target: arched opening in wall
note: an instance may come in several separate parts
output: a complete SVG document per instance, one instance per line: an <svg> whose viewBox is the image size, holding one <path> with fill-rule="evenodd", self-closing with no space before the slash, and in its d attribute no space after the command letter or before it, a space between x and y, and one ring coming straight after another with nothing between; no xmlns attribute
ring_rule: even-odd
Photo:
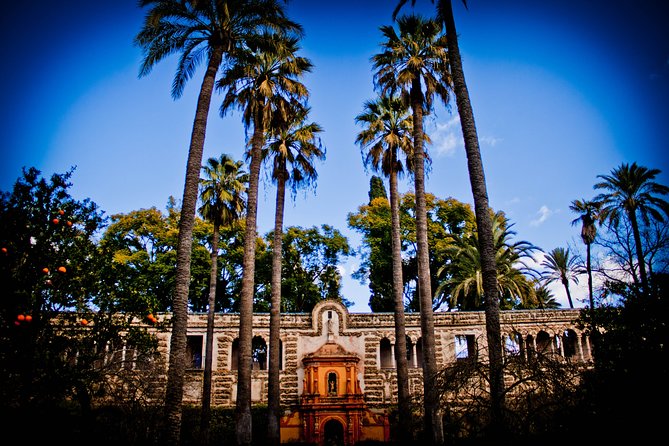
<svg viewBox="0 0 669 446"><path fill-rule="evenodd" d="M592 353L590 349L590 347L589 338L587 334L583 333L580 340L581 344L581 348L583 353L583 358L581 359L588 360L592 358Z"/></svg>
<svg viewBox="0 0 669 446"><path fill-rule="evenodd" d="M521 352L522 339L519 333L513 332L508 335L504 336L504 350L507 355L512 356L519 356Z"/></svg>
<svg viewBox="0 0 669 446"><path fill-rule="evenodd" d="M422 343L422 338L419 338L416 343L416 367L421 368L423 367Z"/></svg>
<svg viewBox="0 0 669 446"><path fill-rule="evenodd" d="M283 358L283 344L281 340L279 340L279 370L283 370L284 369Z"/></svg>
<svg viewBox="0 0 669 446"><path fill-rule="evenodd" d="M380 368L384 369L387 368L393 368L391 345L390 341L384 337L380 342L379 348L380 350Z"/></svg>
<svg viewBox="0 0 669 446"><path fill-rule="evenodd" d="M413 365L413 344L410 337L406 335L406 355L408 366L408 367L412 367Z"/></svg>
<svg viewBox="0 0 669 446"><path fill-rule="evenodd" d="M459 335L455 335L455 356L456 360L465 360L471 358L476 358L478 354L476 342L475 335L471 334L465 335L461 335L457 334Z"/></svg>
<svg viewBox="0 0 669 446"><path fill-rule="evenodd" d="M233 370L237 370L239 365L239 339L237 338L233 340L231 348L231 365L230 369Z"/></svg>
<svg viewBox="0 0 669 446"><path fill-rule="evenodd" d="M528 335L525 340L527 356L528 361L532 361L532 360L536 359L536 353L534 345L534 339L532 335Z"/></svg>
<svg viewBox="0 0 669 446"><path fill-rule="evenodd" d="M569 329L564 331L563 336L563 342L564 354L565 358L575 358L577 354L577 350L578 336L573 330Z"/></svg>
<svg viewBox="0 0 669 446"><path fill-rule="evenodd" d="M323 428L323 445L332 446L344 446L344 427L337 419L331 419L326 421Z"/></svg>
<svg viewBox="0 0 669 446"><path fill-rule="evenodd" d="M260 336L255 336L252 340L252 370L267 370L267 345L264 339Z"/></svg>
<svg viewBox="0 0 669 446"><path fill-rule="evenodd" d="M537 334L536 341L536 349L538 354L542 354L544 355L552 353L552 349L551 346L552 342L551 337L548 333L542 330Z"/></svg>

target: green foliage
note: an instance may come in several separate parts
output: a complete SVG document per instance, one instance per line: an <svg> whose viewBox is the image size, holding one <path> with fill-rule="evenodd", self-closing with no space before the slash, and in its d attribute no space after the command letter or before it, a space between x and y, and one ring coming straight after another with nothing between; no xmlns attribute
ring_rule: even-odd
<svg viewBox="0 0 669 446"><path fill-rule="evenodd" d="M369 281L370 293L370 308L374 311L393 311L392 282L392 262L390 232L391 222L390 206L387 199L375 199L368 205L359 206L357 213L348 213L348 225L363 235L362 261L359 269L354 273L354 277L362 282ZM435 272L443 264L450 261L449 251L453 238L471 230L474 224L473 213L469 206L452 198L440 199L431 194L425 194L428 213L428 245L430 249L430 269ZM401 196L400 211L400 231L402 243L404 292L407 310L418 311L417 291L415 285L417 278L417 261L414 211L415 207L414 195L409 193ZM440 307L445 301L436 299L434 303L435 308ZM433 274L433 287L437 287L437 276Z"/></svg>
<svg viewBox="0 0 669 446"><path fill-rule="evenodd" d="M371 204L374 199L379 198L383 198L388 199L388 197L383 180L379 176L373 175L370 179L370 188L368 193L369 199L369 204Z"/></svg>
<svg viewBox="0 0 669 446"><path fill-rule="evenodd" d="M282 304L281 311L285 313L308 312L320 301L326 299L339 299L347 306L352 304L341 295L341 274L338 269L341 258L353 254L348 241L338 230L325 224L319 227L303 228L295 226L286 228L283 235L282 254ZM256 272L259 289L255 309L261 306L260 311L268 311L268 304L271 298L271 242L274 232L266 233L266 251L259 253L259 265Z"/></svg>
<svg viewBox="0 0 669 446"><path fill-rule="evenodd" d="M116 281L115 287L124 300L128 310L154 312L170 311L175 284L176 258L176 247L178 236L178 223L180 210L175 207L171 198L166 215L154 207L130 212L126 214L116 214L111 216L111 223L106 229L100 241L100 249L112 257L111 268ZM194 241L191 262L190 304L195 312L206 307L210 267L211 261L206 244L211 232L211 226L196 218L193 234Z"/></svg>
<svg viewBox="0 0 669 446"><path fill-rule="evenodd" d="M653 277L657 287L656 293L641 298L632 288L618 290L623 296L622 306L600 306L593 311L582 310L581 320L584 327L591 327L591 342L593 346L595 367L584 375L582 412L578 414L579 418L595 432L606 433L608 439L625 439L640 442L650 441L660 435L664 421L663 412L656 409L666 404L669 388L666 378L669 372L667 347L669 339L666 322L666 316L669 310L669 301L666 297L669 290L669 276L665 273Z"/></svg>
<svg viewBox="0 0 669 446"><path fill-rule="evenodd" d="M119 288L110 252L97 246L96 241L106 219L91 200L77 201L69 195L70 181L73 169L64 174L54 174L48 182L37 169L32 168L23 171L23 176L17 180L11 193L3 192L0 196L0 226L8 230L1 235L0 275L5 296L0 302L0 379L3 383L0 398L3 407L17 408L58 406L69 400L76 400L84 411L89 408L92 395L104 396L107 391L105 385L111 371L105 367L105 347L119 344L121 332L127 332L133 317L146 315L146 306L130 304L131 300L123 289ZM155 346L150 338L134 333L135 348L148 355Z"/></svg>

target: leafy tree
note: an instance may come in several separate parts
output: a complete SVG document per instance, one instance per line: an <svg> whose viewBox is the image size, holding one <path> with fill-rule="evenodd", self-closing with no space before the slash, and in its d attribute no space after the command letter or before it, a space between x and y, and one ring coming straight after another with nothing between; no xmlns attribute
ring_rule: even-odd
<svg viewBox="0 0 669 446"><path fill-rule="evenodd" d="M578 276L581 272L581 267L577 257L570 257L569 248L556 247L549 252L541 264L545 269L542 275L546 285L558 281L564 286L567 296L570 308L574 308L572 298L569 287L569 282L573 282L578 285Z"/></svg>
<svg viewBox="0 0 669 446"><path fill-rule="evenodd" d="M372 175L370 179L370 189L368 193L369 199L370 204L374 198L388 198L388 195L386 191L385 186L382 179L376 175Z"/></svg>
<svg viewBox="0 0 669 446"><path fill-rule="evenodd" d="M640 284L641 295L647 295L650 291L648 278L646 270L646 260L644 255L639 226L638 213L643 223L648 224L650 220L663 221L665 217L669 215L669 203L660 197L669 194L669 187L660 184L655 181L656 176L662 171L658 169L650 169L637 165L635 161L632 165L625 163L612 170L609 175L597 175L602 181L595 184L593 188L605 190L593 199L600 204L600 214L601 222L605 222L613 227L617 227L623 217L627 218L631 225L635 244L637 265L639 273L633 275L634 280Z"/></svg>
<svg viewBox="0 0 669 446"><path fill-rule="evenodd" d="M0 392L1 408L28 414L48 413L71 402L78 403L85 420L90 416L92 395L111 397L111 381L124 383L120 364L106 356L107 349L122 345L123 339L132 341L142 355L150 355L155 345L145 331L130 326L134 318L144 319L152 303L117 285L111 252L95 245L107 218L90 199L79 201L70 196L72 169L63 174L53 174L47 181L36 168L28 168L15 183L12 192L0 192L0 226L4 229L0 238L0 277L5 297L0 303L0 378L4 384Z"/></svg>
<svg viewBox="0 0 669 446"><path fill-rule="evenodd" d="M247 131L251 125L253 129L247 157L250 161L250 176L247 200L247 211L240 313L238 387L236 404L237 414L237 441L239 445L250 444L252 435L251 422L251 384L252 318L253 309L257 220L257 197L263 147L266 141L266 133L270 126L288 120L290 107L299 106L308 96L308 90L299 78L311 70L312 64L308 59L297 55L299 48L297 37L265 34L251 44L248 51L240 52L218 83L218 87L227 91L220 109L223 115L236 105L243 113L243 121Z"/></svg>
<svg viewBox="0 0 669 446"><path fill-rule="evenodd" d="M369 283L371 293L370 304L372 311L392 311L393 305L392 288L387 284L392 283L392 266L390 262L390 244L389 237L391 222L389 201L384 199L376 199L369 205L363 205L358 208L358 213L348 213L348 226L363 234L363 246L361 267L353 274L355 278ZM453 244L453 238L474 229L474 217L469 205L452 198L441 199L427 192L426 203L429 218L428 223L430 268L435 271L449 261L451 253L448 249ZM402 194L400 205L400 224L402 245L404 302L406 311L419 311L416 282L417 283L416 237L415 222L415 201L413 193ZM446 305L448 301L435 296L434 305L435 310ZM435 273L430 279L434 289L440 283Z"/></svg>
<svg viewBox="0 0 669 446"><path fill-rule="evenodd" d="M137 302L148 302L150 311L159 312L170 311L175 287L176 255L176 248L178 233L179 210L172 197L169 198L166 215L154 207L111 216L110 224L105 228L98 245L113 255L112 265L117 289L134 296L133 300ZM204 298L207 288L207 279L209 275L210 263L208 251L204 244L208 228L200 219L196 219L193 232L194 245L192 256L190 291L191 308L195 311L205 308Z"/></svg>
<svg viewBox="0 0 669 446"><path fill-rule="evenodd" d="M338 268L344 258L353 254L346 237L338 230L324 223L319 227L303 228L295 225L284 229L282 248L282 268L281 313L297 313L310 312L317 303L325 299L341 300L347 307L353 304L341 295L341 274ZM268 302L272 297L267 296L270 287L265 286L271 282L271 265L272 253L270 249L264 253L260 253L258 273L258 280L261 285L258 301ZM273 239L273 231L264 236L268 242Z"/></svg>
<svg viewBox="0 0 669 446"><path fill-rule="evenodd" d="M424 130L423 125L424 115L430 112L435 94L446 104L448 101L448 85L442 84L442 78L448 78L448 64L445 36L441 35L441 27L439 23L413 14L397 18L399 33L391 26L382 26L381 30L386 40L381 45L383 50L372 57L373 65L375 70L374 79L375 84L382 94L393 96L397 91L411 108L413 128L413 168L416 205L416 224L418 263L418 287L420 299L424 386L425 432L433 442L439 444L443 443L443 432L436 391L432 381L437 374L431 287L430 279L424 170L425 164Z"/></svg>
<svg viewBox="0 0 669 446"><path fill-rule="evenodd" d="M224 153L219 159L209 158L203 169L205 178L200 181L201 191L200 195L202 204L198 211L202 217L211 222L213 226L213 230L211 242L211 268L207 314L207 325L201 413L201 435L204 443L209 444L209 431L211 415L211 389L213 354L213 344L214 318L216 303L216 292L218 277L218 258L220 226L229 226L241 218L244 210L246 185L249 176L242 170L242 161L235 161Z"/></svg>
<svg viewBox="0 0 669 446"><path fill-rule="evenodd" d="M282 264L282 245L283 221L286 186L290 188L294 196L298 189L316 183L317 173L314 164L315 159L324 160L325 152L317 135L323 131L321 126L314 122L307 122L309 108L297 107L291 114L287 121L271 131L271 135L262 154L264 161L273 165L272 178L277 185L274 233L272 243L272 274L271 287L269 365L268 396L268 429L267 442L277 445L280 443L280 385L279 378L280 356L280 319Z"/></svg>
<svg viewBox="0 0 669 446"><path fill-rule="evenodd" d="M578 224L578 222L582 222L581 235L582 240L586 247L586 270L588 277L589 305L592 310L594 307L594 301L592 275L591 247L595 240L597 235L596 222L599 218L599 203L583 199L581 200L573 200L569 209L581 215L572 221L572 225Z"/></svg>
<svg viewBox="0 0 669 446"><path fill-rule="evenodd" d="M355 139L361 147L365 166L371 167L375 171L379 171L389 178L391 219L392 281L393 306L395 325L395 340L398 388L398 415L400 439L405 442L411 440L411 405L408 381L408 369L404 308L404 297L401 254L402 246L400 229L398 178L404 170L401 153L409 160L412 155L412 143L411 139L412 125L407 106L399 99L385 96L365 103L363 112L356 117L356 122L365 126ZM374 195L370 189L370 198Z"/></svg>

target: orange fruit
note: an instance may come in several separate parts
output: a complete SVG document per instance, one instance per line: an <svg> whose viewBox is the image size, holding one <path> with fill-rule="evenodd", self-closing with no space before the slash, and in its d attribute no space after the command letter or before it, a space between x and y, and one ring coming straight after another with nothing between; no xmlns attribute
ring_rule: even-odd
<svg viewBox="0 0 669 446"><path fill-rule="evenodd" d="M49 273L49 269L46 267L42 269L42 271L44 274L48 274Z"/></svg>
<svg viewBox="0 0 669 446"><path fill-rule="evenodd" d="M59 219L55 218L52 220L53 223L57 225L59 223Z"/></svg>
<svg viewBox="0 0 669 446"><path fill-rule="evenodd" d="M81 324L85 326L86 324L87 326L88 322L86 319L82 319L81 322Z"/></svg>
<svg viewBox="0 0 669 446"><path fill-rule="evenodd" d="M26 315L25 317L25 321L27 322L31 322L32 320L32 316L30 315Z"/></svg>
<svg viewBox="0 0 669 446"><path fill-rule="evenodd" d="M58 269L58 271L62 273L66 273L66 268L64 266L60 266Z"/></svg>
<svg viewBox="0 0 669 446"><path fill-rule="evenodd" d="M24 314L20 314L17 316L17 320L22 321L26 320L25 319L25 315Z"/></svg>

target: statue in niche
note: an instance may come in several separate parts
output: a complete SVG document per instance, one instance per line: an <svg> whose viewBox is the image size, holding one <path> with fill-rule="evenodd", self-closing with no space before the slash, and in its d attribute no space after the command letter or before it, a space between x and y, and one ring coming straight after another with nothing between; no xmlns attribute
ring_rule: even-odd
<svg viewBox="0 0 669 446"><path fill-rule="evenodd" d="M328 395L336 395L337 393L337 377L336 373L332 372L328 374Z"/></svg>

